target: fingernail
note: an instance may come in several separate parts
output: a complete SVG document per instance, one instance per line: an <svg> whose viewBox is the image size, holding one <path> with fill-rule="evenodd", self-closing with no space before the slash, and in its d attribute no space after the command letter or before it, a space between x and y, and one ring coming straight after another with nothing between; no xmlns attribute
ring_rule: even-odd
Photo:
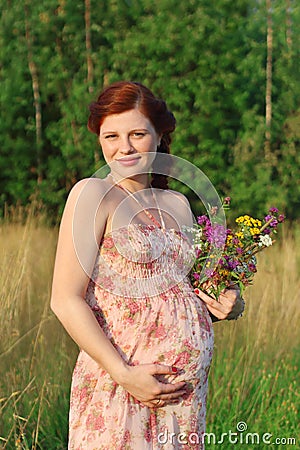
<svg viewBox="0 0 300 450"><path fill-rule="evenodd" d="M196 294L197 295L201 294L200 293L200 290L197 288L195 288L194 291Z"/></svg>
<svg viewBox="0 0 300 450"><path fill-rule="evenodd" d="M178 371L178 369L176 367L172 366L172 368L171 368L173 373L177 373Z"/></svg>

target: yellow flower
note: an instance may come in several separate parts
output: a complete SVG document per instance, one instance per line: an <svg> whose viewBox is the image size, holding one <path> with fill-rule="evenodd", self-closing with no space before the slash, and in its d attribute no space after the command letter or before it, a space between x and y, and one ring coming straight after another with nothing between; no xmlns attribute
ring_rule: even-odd
<svg viewBox="0 0 300 450"><path fill-rule="evenodd" d="M226 244L229 245L232 241L233 236L232 235L228 235L227 237Z"/></svg>
<svg viewBox="0 0 300 450"><path fill-rule="evenodd" d="M251 218L252 225L255 227L260 227L261 225L261 221L258 219Z"/></svg>
<svg viewBox="0 0 300 450"><path fill-rule="evenodd" d="M236 223L243 223L244 221L244 216L241 216L236 219Z"/></svg>
<svg viewBox="0 0 300 450"><path fill-rule="evenodd" d="M255 227L250 229L251 235L255 235L260 233L260 230L257 228Z"/></svg>
<svg viewBox="0 0 300 450"><path fill-rule="evenodd" d="M227 270L223 269L221 270L220 271L220 275L226 277L231 273Z"/></svg>
<svg viewBox="0 0 300 450"><path fill-rule="evenodd" d="M244 238L244 234L241 232L239 231L235 233L235 236L240 239L243 239Z"/></svg>

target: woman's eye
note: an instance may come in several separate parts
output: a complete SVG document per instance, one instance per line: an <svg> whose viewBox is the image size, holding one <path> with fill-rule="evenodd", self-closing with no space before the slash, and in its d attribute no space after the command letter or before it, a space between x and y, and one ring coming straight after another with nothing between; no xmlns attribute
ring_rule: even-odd
<svg viewBox="0 0 300 450"><path fill-rule="evenodd" d="M116 138L116 135L114 134L108 134L110 135L106 135L105 138L106 139L112 139Z"/></svg>
<svg viewBox="0 0 300 450"><path fill-rule="evenodd" d="M135 132L134 131L133 136L137 137L141 137L145 136L145 133L143 132Z"/></svg>

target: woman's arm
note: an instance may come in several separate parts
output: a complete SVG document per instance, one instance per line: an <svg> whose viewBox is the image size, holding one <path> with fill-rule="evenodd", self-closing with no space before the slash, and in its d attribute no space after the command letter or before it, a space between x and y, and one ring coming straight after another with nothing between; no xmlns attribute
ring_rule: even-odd
<svg viewBox="0 0 300 450"><path fill-rule="evenodd" d="M148 364L137 366L128 366L102 330L89 306L84 299L86 290L98 251L98 247L105 229L108 213L104 197L105 185L103 180L90 179L82 181L76 184L69 195L61 222L54 270L51 301L51 308L75 342L99 364L103 369L107 371L116 382L121 385L136 398L148 406L153 407L153 402L159 398L173 402L185 393L183 383L166 384L158 382L154 375L174 373L171 367L155 364Z"/></svg>

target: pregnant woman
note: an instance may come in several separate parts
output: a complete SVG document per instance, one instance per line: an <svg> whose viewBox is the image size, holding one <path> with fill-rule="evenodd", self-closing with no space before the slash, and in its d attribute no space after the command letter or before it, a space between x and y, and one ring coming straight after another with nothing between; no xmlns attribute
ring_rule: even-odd
<svg viewBox="0 0 300 450"><path fill-rule="evenodd" d="M169 154L170 134L175 128L175 118L163 101L155 97L151 91L141 84L132 82L118 82L106 88L90 106L89 129L97 135L109 172L103 179L96 177L79 181L69 195L61 223L54 271L51 307L67 331L80 348L72 380L69 423L69 450L132 450L205 448L202 442L205 424L207 383L213 348L213 335L211 314L218 319L236 316L241 312L242 305L238 291L231 289L225 291L217 302L202 292L196 295L188 279L192 252L191 244L182 227L192 225L192 216L189 204L184 196L168 188L167 177L154 171L159 165L159 154Z"/></svg>

